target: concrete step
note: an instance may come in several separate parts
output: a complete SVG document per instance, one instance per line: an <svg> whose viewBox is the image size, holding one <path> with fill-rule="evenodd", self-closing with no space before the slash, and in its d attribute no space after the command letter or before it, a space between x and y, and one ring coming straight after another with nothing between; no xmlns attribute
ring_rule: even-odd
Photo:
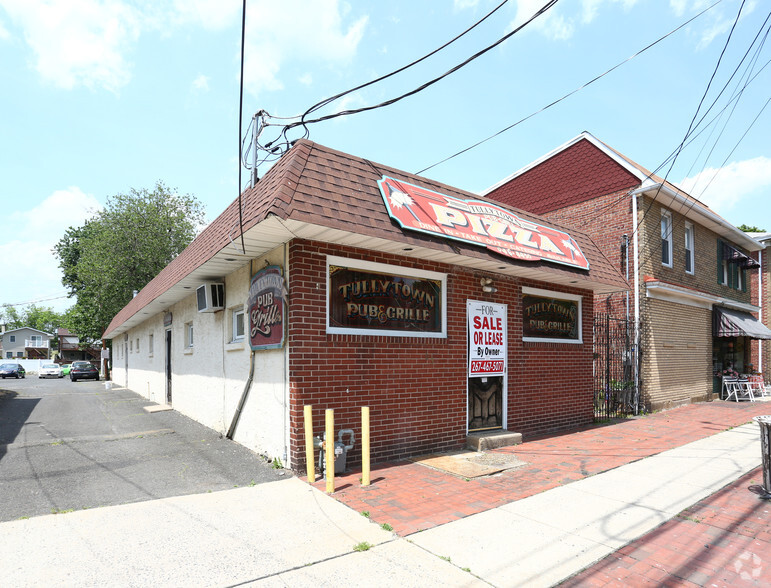
<svg viewBox="0 0 771 588"><path fill-rule="evenodd" d="M505 430L495 430L491 431L486 431L471 433L467 434L466 444L466 448L476 451L482 451L520 444L522 443L522 434Z"/></svg>

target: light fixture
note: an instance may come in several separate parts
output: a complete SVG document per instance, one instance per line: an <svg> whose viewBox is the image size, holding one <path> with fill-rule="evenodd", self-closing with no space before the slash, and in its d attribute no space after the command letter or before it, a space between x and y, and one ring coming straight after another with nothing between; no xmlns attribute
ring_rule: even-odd
<svg viewBox="0 0 771 588"><path fill-rule="evenodd" d="M494 293L498 290L493 286L493 282L494 282L492 278L480 278L480 284L482 287L482 291L486 293Z"/></svg>

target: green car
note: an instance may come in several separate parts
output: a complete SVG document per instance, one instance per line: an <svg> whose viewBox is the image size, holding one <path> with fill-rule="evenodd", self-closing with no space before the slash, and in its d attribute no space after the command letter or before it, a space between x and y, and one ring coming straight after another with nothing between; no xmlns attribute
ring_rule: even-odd
<svg viewBox="0 0 771 588"><path fill-rule="evenodd" d="M61 367L63 376L65 376L69 375L71 368L71 364L62 364Z"/></svg>

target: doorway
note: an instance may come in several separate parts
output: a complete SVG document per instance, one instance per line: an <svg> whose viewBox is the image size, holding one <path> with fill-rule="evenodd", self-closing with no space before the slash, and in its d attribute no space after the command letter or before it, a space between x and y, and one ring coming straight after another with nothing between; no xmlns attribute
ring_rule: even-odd
<svg viewBox="0 0 771 588"><path fill-rule="evenodd" d="M491 376L489 377L477 377L468 379L468 432L503 428L503 376Z"/></svg>
<svg viewBox="0 0 771 588"><path fill-rule="evenodd" d="M166 351L165 355L166 397L166 403L170 405L172 404L172 359L171 361L172 353L172 332L169 328L166 332L165 341L165 347Z"/></svg>

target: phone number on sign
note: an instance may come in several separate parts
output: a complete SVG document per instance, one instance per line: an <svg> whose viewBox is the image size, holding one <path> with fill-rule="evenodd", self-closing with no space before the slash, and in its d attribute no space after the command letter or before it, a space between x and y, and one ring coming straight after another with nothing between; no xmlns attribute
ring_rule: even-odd
<svg viewBox="0 0 771 588"><path fill-rule="evenodd" d="M483 374L486 373L503 372L504 364L503 360L472 360L471 365L471 372Z"/></svg>

